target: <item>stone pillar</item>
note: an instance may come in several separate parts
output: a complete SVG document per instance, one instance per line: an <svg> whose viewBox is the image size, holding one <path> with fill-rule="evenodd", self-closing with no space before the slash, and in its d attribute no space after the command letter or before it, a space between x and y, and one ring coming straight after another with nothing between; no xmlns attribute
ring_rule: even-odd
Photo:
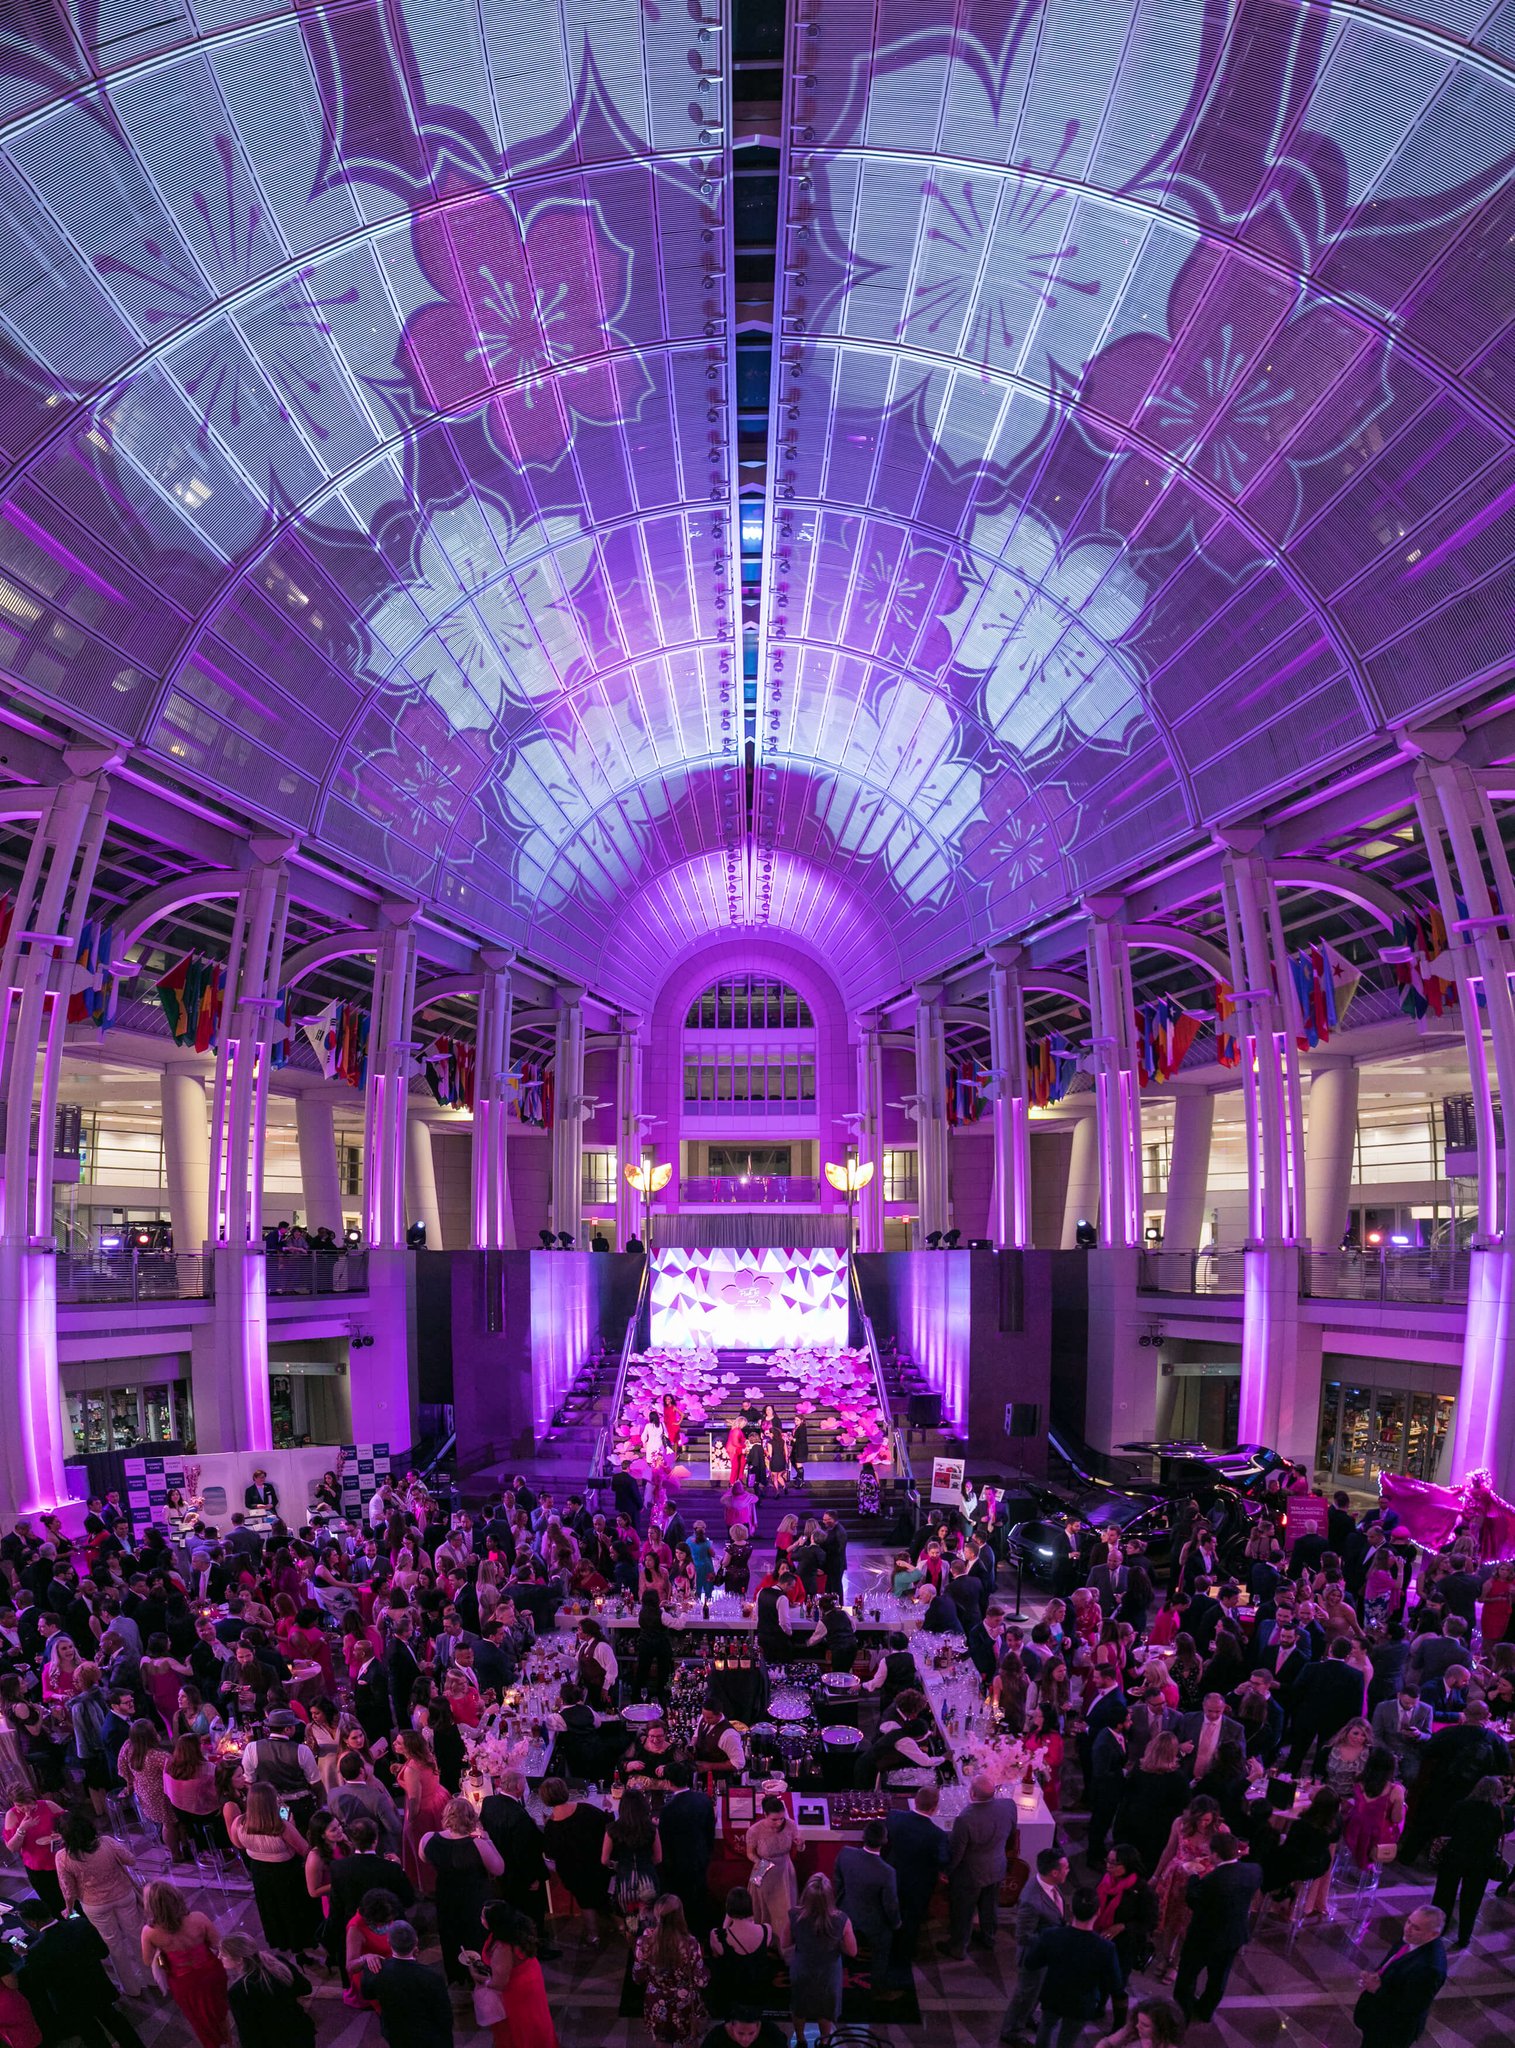
<svg viewBox="0 0 1515 2048"><path fill-rule="evenodd" d="M210 1180L210 1145L208 1107L202 1075L185 1064L171 1064L160 1075L161 1118L170 1211L175 1254L200 1256L207 1242Z"/></svg>
<svg viewBox="0 0 1515 2048"><path fill-rule="evenodd" d="M395 1250L404 1245L406 1135L411 1064L416 959L413 924L417 909L414 903L381 904L380 922L384 929L375 957L367 1082L365 1093L364 1187L365 1239L370 1249Z"/></svg>
<svg viewBox="0 0 1515 2048"><path fill-rule="evenodd" d="M9 935L0 954L0 1094L6 1114L0 1199L0 1512L8 1516L50 1510L64 1498L64 1450L58 1369L56 1244L53 1235L53 1135L68 999L75 981L77 951L105 831L110 789L108 771L119 758L97 748L79 747L64 753L70 778L50 792L38 821L16 896Z"/></svg>
<svg viewBox="0 0 1515 2048"><path fill-rule="evenodd" d="M948 1194L948 1130L945 1111L946 1050L941 1009L942 985L934 982L916 987L915 1048L915 1118L917 1130L918 1203L916 1246L923 1246L929 1234L946 1230L950 1221Z"/></svg>
<svg viewBox="0 0 1515 2048"><path fill-rule="evenodd" d="M994 1071L994 1191L989 1225L996 1248L1029 1247L1032 1241L1032 1224L1024 998L1017 966L1022 954L1018 946L990 948L991 967L989 981L990 1063Z"/></svg>
<svg viewBox="0 0 1515 2048"><path fill-rule="evenodd" d="M1100 1168L1100 1134L1097 1114L1092 1105L1088 1109L1071 1114L1071 1145L1060 1248L1073 1249L1077 1244L1077 1225L1082 1221L1098 1223L1101 1199Z"/></svg>
<svg viewBox="0 0 1515 2048"><path fill-rule="evenodd" d="M1100 1242L1102 1246L1138 1246L1143 1240L1143 1167L1139 1073L1134 1036L1134 1016L1127 950L1112 899L1090 899L1087 953L1100 1155Z"/></svg>
<svg viewBox="0 0 1515 2048"><path fill-rule="evenodd" d="M1451 757L1459 736L1439 733L1424 736L1416 781L1417 806L1443 916L1451 941L1479 1126L1480 1229L1473 1245L1461 1381L1454 1419L1451 1472L1454 1481L1483 1468L1492 1473L1495 1490L1505 1496L1515 1484L1515 1173L1500 1173L1487 1090L1484 1033L1489 1035L1507 1136L1515 1126L1515 999L1511 987L1515 948L1508 933L1515 910L1515 884L1492 807L1465 764ZM1488 874L1501 909L1496 911Z"/></svg>
<svg viewBox="0 0 1515 2048"><path fill-rule="evenodd" d="M882 1072L881 1019L877 1011L865 1011L857 1018L857 1156L860 1163L873 1163L874 1176L858 1197L858 1249L863 1252L878 1252L884 1249L883 1087Z"/></svg>
<svg viewBox="0 0 1515 2048"><path fill-rule="evenodd" d="M555 1075L550 1204L550 1227L557 1233L568 1233L577 1246L582 1223L583 1077L584 1062L583 989L569 986L556 991L557 1020L554 1071Z"/></svg>
<svg viewBox="0 0 1515 2048"><path fill-rule="evenodd" d="M296 1126L304 1208L303 1213L306 1228L330 1227L342 1239L344 1208L332 1101L310 1090L296 1097Z"/></svg>
<svg viewBox="0 0 1515 2048"><path fill-rule="evenodd" d="M510 1051L513 994L510 968L515 956L512 952L492 949L479 953L485 976L480 996L472 1139L472 1242L474 1249L515 1249L507 1160Z"/></svg>
<svg viewBox="0 0 1515 2048"><path fill-rule="evenodd" d="M388 1443L392 1454L407 1452L417 1435L418 1397L415 1369L414 1259L403 1250L383 1249L368 1252L368 1299L358 1320L374 1343L350 1354L349 1372L351 1417L354 1443Z"/></svg>
<svg viewBox="0 0 1515 2048"><path fill-rule="evenodd" d="M1182 1089L1174 1094L1173 1135L1164 1215L1163 1238L1165 1249L1183 1252L1199 1248L1205 1219L1215 1100L1211 1094Z"/></svg>
<svg viewBox="0 0 1515 2048"><path fill-rule="evenodd" d="M623 1251L629 1238L639 1235L642 1223L641 1198L626 1177L626 1168L641 1162L643 1133L642 1098L643 1053L640 1012L625 1009L619 1013L616 1052L616 1194L615 1217L616 1248Z"/></svg>
<svg viewBox="0 0 1515 2048"><path fill-rule="evenodd" d="M1244 1291L1239 1439L1271 1445L1309 1465L1314 1456L1319 1386L1318 1360L1313 1377L1299 1347L1299 1242L1303 1227L1302 1136L1294 1040L1299 1028L1294 987L1282 941L1275 899L1261 859L1238 839L1223 863L1223 895L1241 1046L1248 1161L1249 1225L1243 1260Z"/></svg>
<svg viewBox="0 0 1515 2048"><path fill-rule="evenodd" d="M1345 1236L1355 1160L1360 1071L1350 1060L1317 1062L1311 1066L1305 1151L1306 1201L1313 1250L1336 1252Z"/></svg>
<svg viewBox="0 0 1515 2048"><path fill-rule="evenodd" d="M407 1214L409 1223L421 1223L425 1227L427 1249L434 1250L444 1249L440 1216L431 1125L424 1117L412 1114L407 1120Z"/></svg>

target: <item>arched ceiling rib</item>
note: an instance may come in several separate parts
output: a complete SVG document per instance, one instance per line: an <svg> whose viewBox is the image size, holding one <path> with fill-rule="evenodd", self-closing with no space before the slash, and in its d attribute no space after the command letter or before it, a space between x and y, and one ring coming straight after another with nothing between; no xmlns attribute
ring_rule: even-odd
<svg viewBox="0 0 1515 2048"><path fill-rule="evenodd" d="M730 0L691 11L640 0L195 0L159 23L134 0L16 0L0 25L0 667L22 692L361 869L629 999L645 999L667 947L753 918L807 937L858 1001L1037 920L1400 723L1480 689L1507 663L1515 439L1515 0L1420 0L1399 11L1254 0L805 0L790 20L751 785L744 770L735 480Z"/></svg>

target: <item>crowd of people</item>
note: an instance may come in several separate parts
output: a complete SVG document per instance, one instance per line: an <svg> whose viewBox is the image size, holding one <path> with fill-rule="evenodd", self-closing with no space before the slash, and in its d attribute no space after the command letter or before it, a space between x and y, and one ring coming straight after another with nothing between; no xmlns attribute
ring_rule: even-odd
<svg viewBox="0 0 1515 2048"><path fill-rule="evenodd" d="M1284 1493L1262 1501L1240 1555L1223 1556L1198 1510L1160 1561L1075 1524L1066 1581L1031 1623L1012 1617L998 1592L1007 1530L993 1489L897 1530L891 1589L915 1603L921 1630L867 1643L848 1600L848 1534L839 1517L784 1514L759 1552L755 1493L729 1504L725 1545L618 1472L613 1503L571 1493L560 1506L521 1480L471 1514L421 1484L385 1482L353 1521L330 1474L305 1526L134 1528L114 1495L94 1503L72 1542L54 1518L20 1522L0 1542L0 1833L19 1866L0 1914L0 2048L42 2048L70 2036L135 2048L144 2011L170 2000L201 2048L311 2043L316 1988L374 2015L388 2048L433 2048L459 2026L490 2029L495 2048L556 2048L544 1964L567 1915L586 1951L624 1938L650 2038L679 2047L772 2048L776 2016L830 2035L852 1982L884 2024L940 1908L943 1958L995 1951L1010 1898L1017 1970L1001 2038L1067 2048L1094 2027L1111 2048L1167 2048L1217 2011L1247 1941L1324 1915L1334 1871L1370 1884L1391 1865L1426 1888L1380 1968L1362 1973L1356 2015L1365 2048L1407 2048L1505 1869L1512 1764L1500 1725L1515 1715L1515 1572L1459 1539L1428 1553L1386 1514L1330 1502L1324 1530L1289 1541ZM741 1840L742 1882L717 1888L720 1784L747 1770L746 1734L714 1689L693 1721L621 1719L625 1702L671 1701L678 1663L664 1603L724 1586L752 1598L756 1664L766 1672L803 1659L856 1675L879 1715L858 1779L904 1792L819 1869L787 1802L769 1791ZM939 1817L947 1756L922 1683L923 1645L960 1637L998 1736L1031 1761L1059 1830L1052 1846L1021 1859L1015 1803L977 1775L948 1826ZM577 1626L572 1669L546 1722L553 1753L538 1801L517 1769L496 1770L488 1797L467 1797L469 1734L488 1733L563 1601L599 1588L637 1599L638 1623L616 1642L592 1615ZM234 1927L198 1908L231 1870L250 1896Z"/></svg>

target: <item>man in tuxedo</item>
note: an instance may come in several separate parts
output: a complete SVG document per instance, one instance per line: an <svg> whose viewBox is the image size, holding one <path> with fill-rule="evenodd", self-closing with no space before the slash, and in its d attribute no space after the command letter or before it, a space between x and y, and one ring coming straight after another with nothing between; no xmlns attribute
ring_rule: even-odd
<svg viewBox="0 0 1515 2048"><path fill-rule="evenodd" d="M1015 1907L1014 1930L1018 1960L1018 1970L1010 2004L1001 2026L999 2040L1010 2048L1026 2033L1040 1998L1045 1971L1028 1967L1027 1958L1038 1936L1045 1928L1065 1925L1068 1910L1063 1893L1069 1874L1069 1862L1065 1850L1048 1846L1037 1853L1034 1874L1023 1888Z"/></svg>
<svg viewBox="0 0 1515 2048"><path fill-rule="evenodd" d="M885 1818L887 1841L884 1853L897 1878L900 1919L894 1945L894 1962L906 1970L914 1961L920 1930L926 1919L947 1861L948 1835L934 1818L939 1805L939 1787L933 1782L916 1790L911 1808L890 1811Z"/></svg>
<svg viewBox="0 0 1515 2048"><path fill-rule="evenodd" d="M1409 2048L1423 2033L1431 2007L1449 1972L1443 1937L1446 1916L1434 1907L1423 1906L1408 1914L1400 1940L1378 1970L1362 1973L1352 2019L1360 2031L1362 2048Z"/></svg>
<svg viewBox="0 0 1515 2048"><path fill-rule="evenodd" d="M1288 1769L1296 1777L1312 1744L1323 1749L1347 1722L1362 1716L1364 1701L1363 1675L1348 1661L1349 1644L1342 1638L1332 1642L1325 1661L1309 1664L1299 1676L1288 1700L1291 1740Z"/></svg>
<svg viewBox="0 0 1515 2048"><path fill-rule="evenodd" d="M860 1847L844 1846L838 1854L834 1871L836 1906L849 1918L858 1937L866 1943L870 1962L870 1988L876 1992L888 1974L894 1936L902 1921L896 1873L882 1856L889 1837L883 1820L874 1818L865 1825Z"/></svg>
<svg viewBox="0 0 1515 2048"><path fill-rule="evenodd" d="M664 1780L672 1789L659 1816L659 1833L662 1849L661 1884L680 1898L691 1930L703 1940L713 1923L710 1906L709 1866L716 1842L715 1804L703 1789L695 1789L690 1765L675 1761L664 1768Z"/></svg>
<svg viewBox="0 0 1515 2048"><path fill-rule="evenodd" d="M1245 1748L1245 1730L1240 1722L1226 1714L1226 1702L1221 1694L1212 1692L1204 1696L1200 1713L1181 1716L1178 1727L1181 1753L1186 1757L1192 1778L1197 1782L1208 1771L1221 1744L1230 1740Z"/></svg>
<svg viewBox="0 0 1515 2048"><path fill-rule="evenodd" d="M1180 1953L1174 1988L1175 1998L1189 2019L1210 2020L1222 1999L1234 1960L1248 1940L1252 1903L1261 1883L1262 1871L1256 1863L1241 1860L1241 1843L1224 1829L1213 1837L1212 1847L1218 1866L1207 1874L1188 1878L1185 1895L1191 1910L1191 1922ZM1197 1987L1201 1973L1206 1978L1203 1993Z"/></svg>
<svg viewBox="0 0 1515 2048"><path fill-rule="evenodd" d="M535 1925L540 1942L546 1914L546 1876L541 1828L525 1807L526 1780L519 1772L510 1771L501 1775L498 1790L485 1798L479 1810L482 1827L503 1860L504 1870L499 1881L501 1897Z"/></svg>
<svg viewBox="0 0 1515 2048"><path fill-rule="evenodd" d="M1092 1768L1093 1744L1100 1731L1119 1715L1128 1711L1129 1704L1121 1689L1118 1674L1108 1665L1097 1667L1095 1673L1095 1692L1084 1716L1084 1730L1077 1738L1077 1749L1081 1770L1087 1782Z"/></svg>
<svg viewBox="0 0 1515 2048"><path fill-rule="evenodd" d="M1103 1863L1109 1829L1124 1794L1129 1760L1128 1747L1129 1709L1123 1705L1113 1710L1094 1738L1091 1750L1091 1766L1087 1786L1090 1808L1090 1816L1086 1854L1091 1865L1097 1868Z"/></svg>
<svg viewBox="0 0 1515 2048"><path fill-rule="evenodd" d="M1308 1648L1301 1638L1293 1618L1281 1623L1271 1632L1266 1643L1256 1650L1252 1660L1252 1668L1269 1671L1278 1682L1281 1697L1288 1699L1311 1661Z"/></svg>
<svg viewBox="0 0 1515 2048"><path fill-rule="evenodd" d="M1402 1779L1411 1784L1419 1769L1421 1747L1433 1733L1431 1707L1421 1699L1417 1688L1405 1682L1394 1698L1382 1702L1373 1709L1370 1724L1375 1745L1387 1749L1395 1757Z"/></svg>

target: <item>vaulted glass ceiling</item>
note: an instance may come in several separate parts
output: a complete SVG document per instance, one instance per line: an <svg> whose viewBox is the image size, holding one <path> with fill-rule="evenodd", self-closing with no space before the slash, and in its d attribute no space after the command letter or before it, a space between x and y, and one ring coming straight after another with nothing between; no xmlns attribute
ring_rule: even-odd
<svg viewBox="0 0 1515 2048"><path fill-rule="evenodd" d="M12 0L0 17L0 655L13 703L128 742L161 769L619 997L646 998L671 955L706 932L765 923L816 946L859 1000L1016 931L1413 719L1486 694L1508 673L1515 522L1515 0L1403 0L1393 11L1270 0L790 0L780 105L744 117L732 56L771 28L776 0L733 16L729 0ZM754 250L734 197L750 147L779 168L766 466L751 466ZM743 504L760 549L743 592L738 532Z"/></svg>

